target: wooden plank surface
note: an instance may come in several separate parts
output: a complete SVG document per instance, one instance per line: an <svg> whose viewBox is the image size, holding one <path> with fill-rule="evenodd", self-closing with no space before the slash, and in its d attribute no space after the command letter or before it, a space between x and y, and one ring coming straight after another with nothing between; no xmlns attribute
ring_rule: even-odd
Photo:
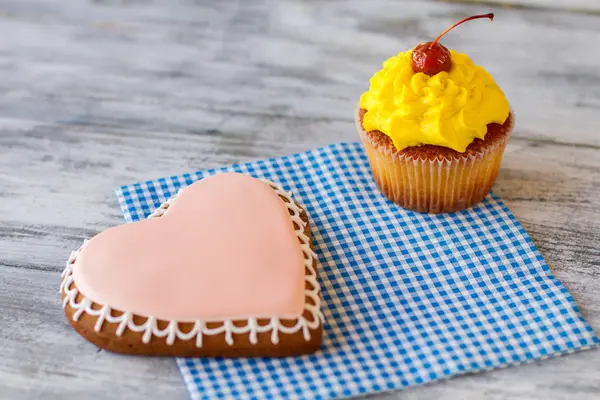
<svg viewBox="0 0 600 400"><path fill-rule="evenodd" d="M458 17L488 10L479 5L410 1L301 1L195 2L167 3L98 1L90 3L0 0L0 310L0 398L106 398L108 393L118 393L119 398L187 398L182 382L172 359L134 358L108 354L81 340L63 317L58 294L59 275L70 250L93 233L123 221L112 190L121 184L241 161L296 152L342 140L356 140L351 113L356 100L383 59L418 42L428 40ZM596 127L600 125L600 53L589 50L600 38L600 16L550 10L495 8L497 19L491 24L474 22L449 36L445 44L466 52L490 70L506 92L517 114L517 130L508 148L495 189L528 230L561 281L569 288L587 319L600 333L600 140ZM466 377L386 395L380 399L530 399L597 398L600 391L600 351L589 351L554 360Z"/></svg>
<svg viewBox="0 0 600 400"><path fill-rule="evenodd" d="M496 6L523 9L539 9L543 10L547 9L586 14L594 14L600 12L600 3L596 0L439 0L454 3L464 3L476 5L483 7L492 7Z"/></svg>

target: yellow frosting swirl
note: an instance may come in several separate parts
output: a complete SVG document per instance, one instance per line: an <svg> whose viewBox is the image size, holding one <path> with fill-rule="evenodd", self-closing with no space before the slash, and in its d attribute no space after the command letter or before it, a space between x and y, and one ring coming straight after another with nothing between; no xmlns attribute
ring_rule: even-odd
<svg viewBox="0 0 600 400"><path fill-rule="evenodd" d="M385 61L381 70L374 74L370 81L370 89L361 96L360 107L367 110L362 121L365 131L378 130L390 137L398 151L408 147L429 144L447 147L462 153L475 138L483 139L487 131L487 124L494 123L504 124L509 114L509 104L504 94L487 71L480 66L476 66L466 54L451 51L452 67L449 72L441 72L433 76L414 72L411 63L411 49L392 57Z"/></svg>

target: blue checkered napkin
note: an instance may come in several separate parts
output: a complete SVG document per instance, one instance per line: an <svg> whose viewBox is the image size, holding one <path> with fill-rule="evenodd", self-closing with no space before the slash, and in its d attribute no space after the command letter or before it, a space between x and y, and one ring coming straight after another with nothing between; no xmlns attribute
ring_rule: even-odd
<svg viewBox="0 0 600 400"><path fill-rule="evenodd" d="M127 221L136 221L145 217L179 189L205 176L224 171L237 171L278 182L306 207L311 220L323 294L323 310L326 320L322 352L313 355L281 359L177 359L192 399L217 398L251 399L282 398L322 399L343 397L397 389L465 373L522 363L593 347L599 343L590 326L584 321L567 289L556 279L524 229L497 197L490 195L479 205L463 212L439 215L423 215L404 210L387 201L377 189L370 174L366 157L358 143L334 145L300 154L167 178L121 187L118 196Z"/></svg>

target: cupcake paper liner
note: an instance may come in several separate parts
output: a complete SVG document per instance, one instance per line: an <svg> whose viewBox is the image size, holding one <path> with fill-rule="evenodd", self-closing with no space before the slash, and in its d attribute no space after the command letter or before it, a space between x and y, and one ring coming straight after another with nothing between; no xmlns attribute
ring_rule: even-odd
<svg viewBox="0 0 600 400"><path fill-rule="evenodd" d="M504 128L507 134L502 138L491 143L479 152L458 157L437 159L425 159L408 156L385 147L373 141L362 127L359 118L359 109L355 114L356 125L367 154L373 177L380 191L393 202L403 207L417 212L436 213L454 212L468 208L481 201L490 191L496 179L504 151L514 125L514 114L511 109L511 124Z"/></svg>

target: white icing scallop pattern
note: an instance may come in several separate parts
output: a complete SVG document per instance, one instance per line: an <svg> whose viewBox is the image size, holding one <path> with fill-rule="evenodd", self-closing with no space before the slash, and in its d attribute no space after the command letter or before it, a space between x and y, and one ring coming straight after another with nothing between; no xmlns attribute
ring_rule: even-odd
<svg viewBox="0 0 600 400"><path fill-rule="evenodd" d="M94 329L98 333L105 322L118 324L116 335L120 336L128 329L134 332L144 332L142 339L143 343L148 343L154 335L161 338L166 337L166 343L171 346L177 339L186 341L194 339L197 347L201 349L204 336L225 333L225 341L232 346L234 342L233 334L249 334L250 343L257 344L257 333L271 332L271 342L275 344L279 343L279 333L292 334L302 330L305 341L310 341L310 330L314 330L323 322L324 318L320 308L319 286L315 269L312 264L316 257L310 246L310 240L304 232L306 224L301 218L301 209L291 200L291 194L286 192L275 184L264 179L283 200L286 206L291 212L290 218L294 224L295 229L304 257L306 270L310 272L305 275L305 297L312 299L314 304L305 303L304 310L310 313L311 319L305 318L304 313L298 318L293 326L285 326L278 317L271 317L267 325L259 325L258 320L254 318L247 319L245 326L236 326L232 319L224 320L219 327L210 328L201 320L196 320L190 332L184 332L180 329L178 320L170 320L164 329L158 328L158 319L152 316L147 318L145 322L139 325L134 322L134 314L130 312L124 312L117 316L112 315L113 308L108 305L100 305L85 297L73 284L72 267L80 251L86 245L87 239L80 248L71 253L61 277L60 293L64 293L63 308L68 305L75 310L73 314L73 320L77 322L83 313L97 317ZM162 217L178 196L173 196L147 217L148 219ZM79 294L80 300L76 301Z"/></svg>

